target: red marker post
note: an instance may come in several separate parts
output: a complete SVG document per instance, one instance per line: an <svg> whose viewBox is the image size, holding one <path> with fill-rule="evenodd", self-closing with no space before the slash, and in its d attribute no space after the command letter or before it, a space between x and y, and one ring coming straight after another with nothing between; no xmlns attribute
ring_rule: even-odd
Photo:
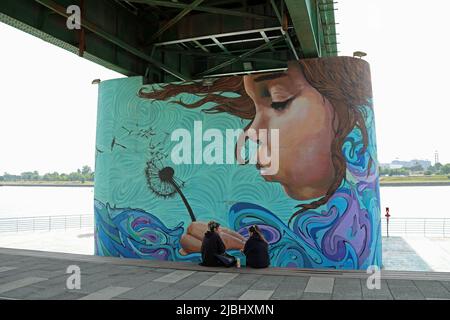
<svg viewBox="0 0 450 320"><path fill-rule="evenodd" d="M389 213L389 207L386 207L386 214L385 214L387 225L387 237L389 237L389 219L391 215Z"/></svg>

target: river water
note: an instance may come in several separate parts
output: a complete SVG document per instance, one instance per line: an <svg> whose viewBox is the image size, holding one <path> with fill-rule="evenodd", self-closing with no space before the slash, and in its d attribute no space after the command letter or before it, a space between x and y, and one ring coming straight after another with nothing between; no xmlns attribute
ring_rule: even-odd
<svg viewBox="0 0 450 320"><path fill-rule="evenodd" d="M93 188L87 187L6 187L0 187L0 218L62 215L81 214L93 214ZM418 187L380 187L382 213L384 216L384 208L389 206L391 217L416 217L441 218L445 217L450 218L450 209L444 205L444 200L450 199L450 186L422 186Z"/></svg>

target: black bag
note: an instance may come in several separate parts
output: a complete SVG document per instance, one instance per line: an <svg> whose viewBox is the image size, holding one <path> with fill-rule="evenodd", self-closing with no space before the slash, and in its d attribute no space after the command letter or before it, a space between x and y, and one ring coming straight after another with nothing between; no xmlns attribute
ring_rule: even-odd
<svg viewBox="0 0 450 320"><path fill-rule="evenodd" d="M226 267L230 267L235 266L237 261L235 257L230 255L226 253L222 253L224 254L216 254L215 257Z"/></svg>

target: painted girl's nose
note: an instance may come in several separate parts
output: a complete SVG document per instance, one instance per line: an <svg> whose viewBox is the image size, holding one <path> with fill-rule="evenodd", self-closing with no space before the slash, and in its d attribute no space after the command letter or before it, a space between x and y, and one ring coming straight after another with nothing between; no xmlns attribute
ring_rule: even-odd
<svg viewBox="0 0 450 320"><path fill-rule="evenodd" d="M249 135L249 139L253 141L254 142L258 143L258 135L260 134L260 130L263 129L267 129L267 125L264 125L263 115L257 113L249 129L248 130Z"/></svg>
<svg viewBox="0 0 450 320"><path fill-rule="evenodd" d="M258 166L265 166L269 164L270 160L267 159L270 155L270 149L269 151L267 132L268 132L267 127L262 128L260 119L255 118L255 120L252 124L248 131L248 136L251 141L258 145L253 150L255 154L250 156L255 157L258 164Z"/></svg>
<svg viewBox="0 0 450 320"><path fill-rule="evenodd" d="M257 157L257 162L260 167L265 167L270 165L270 151L267 145L268 144L261 144L258 146Z"/></svg>

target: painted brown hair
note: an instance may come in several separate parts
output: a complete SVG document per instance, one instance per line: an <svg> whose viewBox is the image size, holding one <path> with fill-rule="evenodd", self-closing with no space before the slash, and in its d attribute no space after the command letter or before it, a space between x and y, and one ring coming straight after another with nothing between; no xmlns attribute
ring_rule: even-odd
<svg viewBox="0 0 450 320"><path fill-rule="evenodd" d="M306 79L324 98L328 99L333 107L334 113L333 127L335 136L331 147L332 161L335 171L335 176L325 195L318 199L309 203L297 205L298 210L291 216L289 223L296 216L308 210L315 209L326 203L339 187L346 176L346 162L342 147L348 134L356 127L360 129L364 145L362 152L366 151L369 142L368 134L364 119L365 117L362 105L368 105L372 97L370 69L366 61L349 57L330 57L317 59L307 59L297 61ZM238 76L229 77L216 79L211 86L204 86L201 81L185 83L173 83L165 85L162 90L147 92L145 88L140 89L138 95L143 98L158 100L167 100L183 93L193 94L201 98L198 102L188 103L178 100L170 102L190 109L200 107L209 102L214 102L216 106L202 111L208 113L227 113L243 119L251 120L244 130L250 127L255 116L255 105L245 91L242 77ZM231 98L223 96L223 92L233 92L239 96ZM374 159L369 159L368 174L369 174Z"/></svg>

